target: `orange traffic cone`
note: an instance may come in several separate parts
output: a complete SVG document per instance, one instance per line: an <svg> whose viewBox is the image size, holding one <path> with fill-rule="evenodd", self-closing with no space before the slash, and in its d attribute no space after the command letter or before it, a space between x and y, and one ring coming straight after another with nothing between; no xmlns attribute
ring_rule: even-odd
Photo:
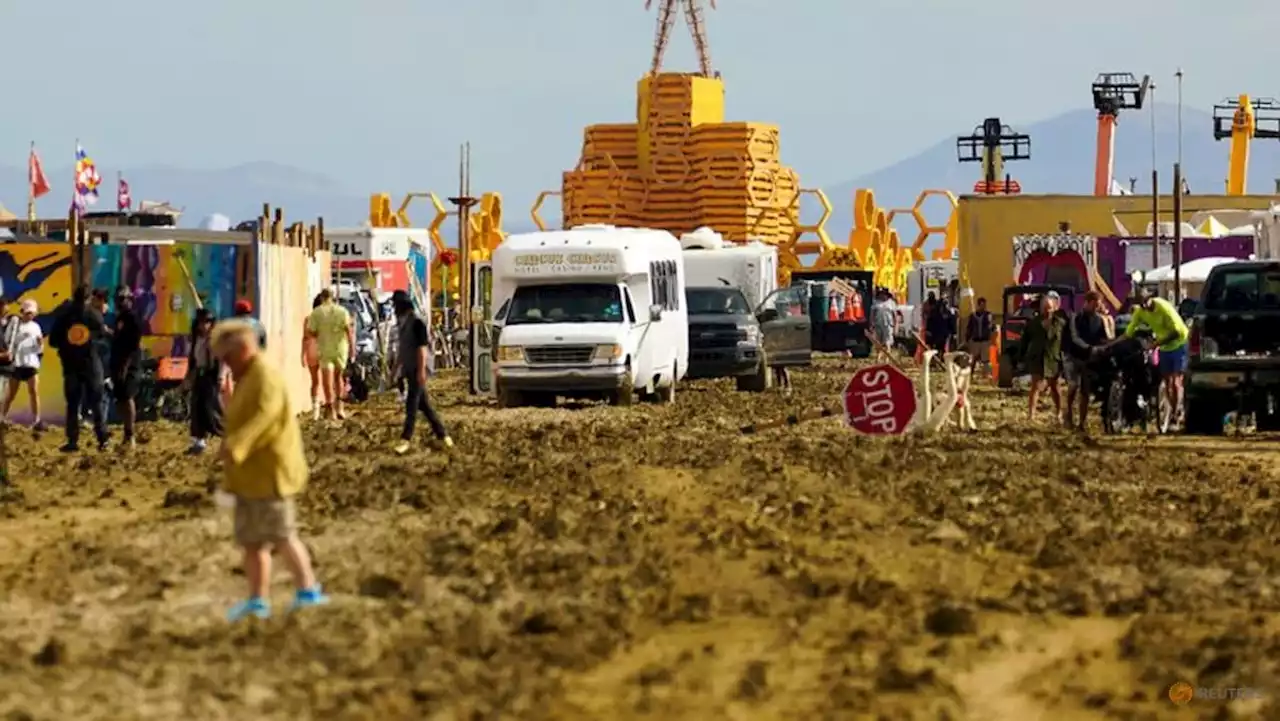
<svg viewBox="0 0 1280 721"><path fill-rule="evenodd" d="M859 321L863 320L863 312L862 303L860 295L855 293L846 303L845 312L845 320L852 321Z"/></svg>
<svg viewBox="0 0 1280 721"><path fill-rule="evenodd" d="M836 303L836 297L833 295L828 295L828 306L827 321L839 321L840 319Z"/></svg>

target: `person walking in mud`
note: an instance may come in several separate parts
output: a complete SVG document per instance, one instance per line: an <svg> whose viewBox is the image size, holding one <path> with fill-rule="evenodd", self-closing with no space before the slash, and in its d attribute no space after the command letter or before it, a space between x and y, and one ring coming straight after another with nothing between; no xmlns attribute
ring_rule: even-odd
<svg viewBox="0 0 1280 721"><path fill-rule="evenodd" d="M0 409L0 422L7 422L9 411L22 386L26 386L29 402L33 417L33 431L40 432L46 428L42 420L39 390L39 372L43 356L43 333L37 320L38 308L36 301L28 299L21 303L19 316L15 330L11 353L12 364L7 391L4 396L3 405Z"/></svg>
<svg viewBox="0 0 1280 721"><path fill-rule="evenodd" d="M897 332L897 306L887 288L877 288L875 299L871 309L871 329L876 343L877 357L878 361L890 361L892 356L895 336Z"/></svg>
<svg viewBox="0 0 1280 721"><path fill-rule="evenodd" d="M202 308L196 311L191 332L187 374L184 384L189 393L190 429L192 443L188 451L188 455L197 455L206 451L209 437L223 435L223 411L222 392L224 368L211 346L211 334L214 324L212 311Z"/></svg>
<svg viewBox="0 0 1280 721"><path fill-rule="evenodd" d="M1066 336L1063 369L1068 386L1064 417L1064 424L1069 428L1074 425L1081 432L1085 432L1093 393L1093 366L1100 352L1108 342L1107 328L1103 317L1099 311L1101 296L1097 291L1089 291L1084 295L1082 309L1071 318ZM1079 398L1078 423L1073 424L1073 414L1077 397Z"/></svg>
<svg viewBox="0 0 1280 721"><path fill-rule="evenodd" d="M975 310L971 313L965 326L966 349L975 362L975 367L979 365L989 366L990 350L992 340L994 333L994 323L990 312L987 307L987 301L985 297L979 297L976 302Z"/></svg>
<svg viewBox="0 0 1280 721"><path fill-rule="evenodd" d="M90 294L89 304L103 319L103 335L96 340L99 354L106 369L109 364L111 343L112 323L108 316L109 308L106 291L102 289L93 289ZM100 409L104 422L109 422L112 393L112 382L109 374L104 377L104 391L99 401ZM78 416L83 428L92 429L92 416L88 404L89 400L87 396Z"/></svg>
<svg viewBox="0 0 1280 721"><path fill-rule="evenodd" d="M1060 374L1062 337L1066 323L1057 311L1057 293L1050 291L1041 298L1039 311L1027 324L1023 336L1026 363L1031 379L1028 402L1028 421L1035 421L1041 391L1047 388L1055 410L1055 418L1062 418L1062 405L1058 382Z"/></svg>
<svg viewBox="0 0 1280 721"><path fill-rule="evenodd" d="M110 444L101 402L105 381L104 363L101 354L101 340L105 331L103 318L100 313L89 305L90 290L82 284L76 288L68 305L56 318L49 336L49 345L57 351L62 365L64 397L66 401L66 442L61 451L69 453L79 450L80 423L76 422L81 408L87 406L100 450L106 450Z"/></svg>
<svg viewBox="0 0 1280 721"><path fill-rule="evenodd" d="M321 380L319 354L316 334L311 331L310 326L311 314L308 315L303 324L301 347L301 364L308 370L310 381L310 392L312 421L319 420L321 413ZM322 294L318 294L313 300L312 313L322 304Z"/></svg>
<svg viewBox="0 0 1280 721"><path fill-rule="evenodd" d="M355 342L354 325L347 310L335 300L332 290L326 288L321 293L321 305L313 310L306 327L316 336L322 385L324 392L328 418L332 420L344 420L343 395L345 369L354 359Z"/></svg>
<svg viewBox="0 0 1280 721"><path fill-rule="evenodd" d="M133 295L129 288L122 286L116 290L115 299L116 310L111 338L110 365L111 389L117 412L123 425L123 439L120 447L121 453L135 448L136 414L136 400L141 386L142 342L143 332L142 325L135 311Z"/></svg>
<svg viewBox="0 0 1280 721"><path fill-rule="evenodd" d="M248 589L248 598L229 609L228 620L235 622L248 617L265 618L271 614L269 595L273 550L280 552L295 584L293 610L324 604L329 600L317 582L308 551L298 536L294 498L305 488L309 475L299 424L290 403L283 376L261 357L257 343L257 329L240 318L219 323L208 337L215 360L226 365L234 379L234 391L225 414L225 435L220 451L224 469L223 491L234 498L234 536L241 550Z"/></svg>
<svg viewBox="0 0 1280 721"><path fill-rule="evenodd" d="M12 382L13 360L13 348L16 342L17 327L20 322L17 317L9 314L9 302L7 298L0 296L0 398L8 392L8 386Z"/></svg>
<svg viewBox="0 0 1280 721"><path fill-rule="evenodd" d="M403 291L396 291L393 295L393 305L397 318L397 354L400 376L406 383L405 415L401 439L394 448L396 454L403 454L409 451L412 445L417 415L421 412L427 420L436 438L447 448L451 448L454 443L430 401L427 390L430 342L429 333L426 322L415 312L411 298Z"/></svg>

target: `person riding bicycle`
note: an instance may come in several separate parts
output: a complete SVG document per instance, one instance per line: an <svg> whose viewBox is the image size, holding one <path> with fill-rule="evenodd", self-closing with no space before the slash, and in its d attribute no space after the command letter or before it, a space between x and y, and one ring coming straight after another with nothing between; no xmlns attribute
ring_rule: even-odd
<svg viewBox="0 0 1280 721"><path fill-rule="evenodd" d="M1158 348L1160 374L1166 397L1174 414L1172 421L1180 417L1183 399L1183 380L1188 364L1188 351L1189 329L1175 307L1168 301L1158 297L1145 287L1138 290L1138 303L1124 332L1124 338L1132 338L1143 329L1149 330L1154 336L1153 344Z"/></svg>

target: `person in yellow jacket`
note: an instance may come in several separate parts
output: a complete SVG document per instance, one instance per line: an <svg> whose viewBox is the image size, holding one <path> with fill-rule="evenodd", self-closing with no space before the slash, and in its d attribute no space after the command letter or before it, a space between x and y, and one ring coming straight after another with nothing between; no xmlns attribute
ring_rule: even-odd
<svg viewBox="0 0 1280 721"><path fill-rule="evenodd" d="M289 402L283 378L259 353L256 329L239 318L218 323L210 337L215 355L226 365L235 379L234 392L224 414L224 437L221 450L225 476L222 490L234 498L235 539L243 552L244 569L249 588L249 598L233 607L227 616L232 622L250 616L265 618L270 615L269 591L272 550L280 551L297 587L293 609L323 604L328 601L314 575L309 554L296 532L294 497L304 489L309 475L299 424Z"/></svg>
<svg viewBox="0 0 1280 721"><path fill-rule="evenodd" d="M1124 332L1124 337L1133 338L1139 330L1147 329L1154 335L1153 342L1159 350L1159 369L1166 398L1173 413L1172 424L1180 422L1184 395L1183 388L1185 374L1189 363L1188 346L1190 333L1188 327L1172 303L1156 296L1145 288L1140 288L1138 294L1139 305L1134 310L1129 323Z"/></svg>

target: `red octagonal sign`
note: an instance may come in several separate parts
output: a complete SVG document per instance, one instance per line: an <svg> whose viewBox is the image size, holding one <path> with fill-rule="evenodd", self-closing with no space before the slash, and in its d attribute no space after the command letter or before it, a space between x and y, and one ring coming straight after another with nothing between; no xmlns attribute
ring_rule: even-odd
<svg viewBox="0 0 1280 721"><path fill-rule="evenodd" d="M868 435L898 435L905 432L916 411L917 403L912 380L900 370L890 365L878 365L862 369L854 373L845 389L843 399L847 422L855 430Z"/></svg>

